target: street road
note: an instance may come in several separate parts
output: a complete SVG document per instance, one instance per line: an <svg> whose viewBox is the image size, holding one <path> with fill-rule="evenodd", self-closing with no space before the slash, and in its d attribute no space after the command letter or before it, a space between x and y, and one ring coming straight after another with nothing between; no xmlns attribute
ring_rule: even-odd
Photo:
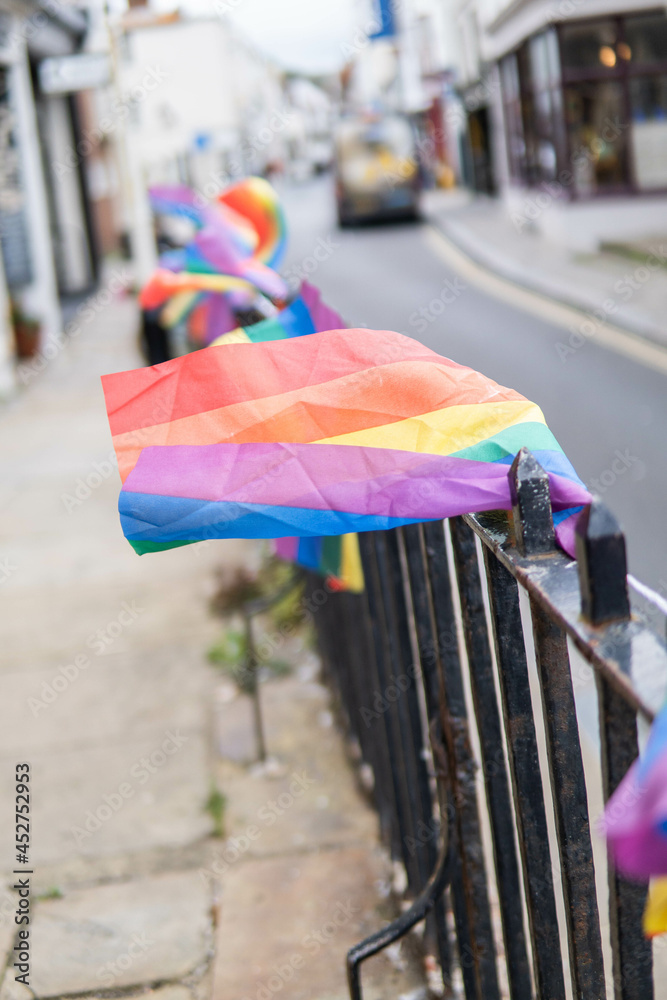
<svg viewBox="0 0 667 1000"><path fill-rule="evenodd" d="M288 259L281 270L305 273L321 289L328 304L339 311L350 326L393 330L412 336L434 350L517 390L541 406L549 425L587 486L602 497L620 520L628 540L629 572L667 596L667 538L664 507L667 494L667 364L660 370L590 340L562 358L558 348L570 339L563 310L545 303L531 306L529 294L495 278L473 277L427 224L382 225L342 231L336 228L332 181L327 177L283 190L290 234Z"/></svg>

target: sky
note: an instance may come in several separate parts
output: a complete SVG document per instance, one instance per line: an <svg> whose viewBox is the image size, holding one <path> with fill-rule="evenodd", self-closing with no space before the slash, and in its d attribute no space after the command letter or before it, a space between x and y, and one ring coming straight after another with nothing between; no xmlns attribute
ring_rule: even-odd
<svg viewBox="0 0 667 1000"><path fill-rule="evenodd" d="M364 0L180 0L180 8L198 14L209 14L218 9L228 9L230 18L242 34L285 67L308 73L326 73L339 69L345 61L344 46L352 42L359 23L364 21ZM157 9L173 9L178 0L153 0L151 6Z"/></svg>

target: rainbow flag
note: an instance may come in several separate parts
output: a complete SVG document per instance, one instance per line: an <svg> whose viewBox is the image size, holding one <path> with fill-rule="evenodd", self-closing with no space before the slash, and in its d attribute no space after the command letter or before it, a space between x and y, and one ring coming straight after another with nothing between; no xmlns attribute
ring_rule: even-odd
<svg viewBox="0 0 667 1000"><path fill-rule="evenodd" d="M257 343L294 338L311 334L316 332L311 315L303 299L299 296L288 306L274 316L258 322L248 327L239 327L228 332L213 340L210 346L222 346L234 343Z"/></svg>
<svg viewBox="0 0 667 1000"><path fill-rule="evenodd" d="M365 589L356 533L339 536L313 537L304 538L290 537L275 540L275 551L279 557L315 571L327 578L332 586L359 593ZM245 328L239 328L217 338L210 346L218 346L234 343L256 343L302 336L331 329L342 329L345 325L339 315L323 303L319 291L313 286L304 281L297 299L274 317Z"/></svg>
<svg viewBox="0 0 667 1000"><path fill-rule="evenodd" d="M196 230L187 246L162 254L159 267L140 293L140 304L145 310L161 307L160 322L168 329L187 321L193 341L204 344L235 327L222 314L235 308L248 309L264 298L281 304L288 296L288 284L274 269L284 253L286 245L286 224L278 196L269 183L263 179L250 177L226 189L215 202L208 203L184 185L164 185L151 188L149 194L153 210L157 213L188 218Z"/></svg>
<svg viewBox="0 0 667 1000"><path fill-rule="evenodd" d="M341 317L322 302L319 291L313 286L304 282L301 287L298 297L284 309L275 315L248 327L237 328L226 333L215 339L210 346L220 346L233 343L255 343L299 337L332 329L342 329L345 325Z"/></svg>
<svg viewBox="0 0 667 1000"><path fill-rule="evenodd" d="M620 872L629 878L647 882L651 876L667 876L667 705L658 715L653 723L645 751L634 763L608 802L604 813L603 830L607 839L611 859Z"/></svg>
<svg viewBox="0 0 667 1000"><path fill-rule="evenodd" d="M287 229L284 213L278 195L269 182L259 177L249 177L229 187L218 196L218 204L244 218L250 223L257 235L257 245L254 251L254 256L271 268L277 268L282 261L286 248Z"/></svg>
<svg viewBox="0 0 667 1000"><path fill-rule="evenodd" d="M124 533L137 552L146 553L215 537L300 538L347 534L511 506L507 467L521 446L529 447L550 475L552 503L561 543L572 548L574 530L565 527L573 508L589 501L589 495L547 427L540 409L520 394L431 351L410 338L389 331L335 330L299 338L213 347L153 367L105 376L103 382L109 419L123 484L119 506Z"/></svg>

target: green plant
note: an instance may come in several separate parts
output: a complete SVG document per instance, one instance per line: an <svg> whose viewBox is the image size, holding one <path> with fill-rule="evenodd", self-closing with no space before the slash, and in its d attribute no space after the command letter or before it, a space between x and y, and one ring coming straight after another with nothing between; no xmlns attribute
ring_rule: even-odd
<svg viewBox="0 0 667 1000"><path fill-rule="evenodd" d="M60 888L56 886L53 886L37 897L41 900L54 899L59 899L63 898L63 894Z"/></svg>
<svg viewBox="0 0 667 1000"><path fill-rule="evenodd" d="M223 633L220 639L208 650L208 658L210 662L220 668L223 672L237 683L241 691L247 694L252 693L254 684L254 674L248 667L247 646L247 638L245 633L234 629L229 629ZM258 656L257 666L268 669L275 677L287 676L291 671L291 665L286 659L272 658L264 661Z"/></svg>
<svg viewBox="0 0 667 1000"><path fill-rule="evenodd" d="M247 651L247 641L245 633L239 630L231 629L224 631L219 640L208 651L208 661L224 668L232 668L236 669L245 662Z"/></svg>
<svg viewBox="0 0 667 1000"><path fill-rule="evenodd" d="M212 783L209 795L204 807L205 811L209 813L213 821L213 836L223 838L225 834L225 815L227 804L227 797Z"/></svg>

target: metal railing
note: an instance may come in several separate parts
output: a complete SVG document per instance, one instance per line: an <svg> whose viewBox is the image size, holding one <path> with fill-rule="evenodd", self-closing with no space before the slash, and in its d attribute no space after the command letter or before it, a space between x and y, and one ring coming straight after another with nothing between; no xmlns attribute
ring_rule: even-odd
<svg viewBox="0 0 667 1000"><path fill-rule="evenodd" d="M509 470L514 503L511 515L497 512L359 535L366 588L364 595L331 594L314 616L325 670L364 762L371 767L381 833L394 859L404 864L411 907L395 921L348 953L348 975L352 1000L361 999L360 964L426 917L425 935L430 950L437 956L446 986L458 979L467 1000L564 1000L569 994L578 1000L650 1000L654 996L652 948L641 932L645 887L622 880L609 868L607 893L596 883L587 788L575 699L582 672L596 681L602 796L606 802L638 754L638 716L650 721L663 700L667 670L666 644L629 608L624 538L609 511L595 501L577 526L577 563L555 547L547 475L524 449ZM580 655L578 671L571 669L568 638Z"/></svg>

